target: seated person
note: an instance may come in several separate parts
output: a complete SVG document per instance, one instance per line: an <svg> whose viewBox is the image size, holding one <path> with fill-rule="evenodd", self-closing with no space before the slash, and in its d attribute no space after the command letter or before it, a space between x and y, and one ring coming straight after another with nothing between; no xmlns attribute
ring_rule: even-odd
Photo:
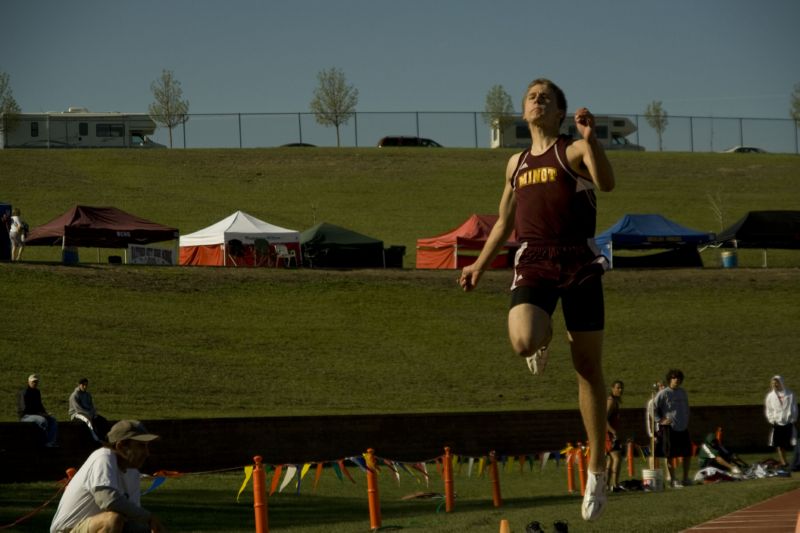
<svg viewBox="0 0 800 533"><path fill-rule="evenodd" d="M39 382L39 376L36 374L31 374L28 378L27 386L19 391L17 399L18 401L18 414L20 421L34 423L43 431L45 440L45 447L57 447L57 441L58 425L56 419L48 413L43 405L41 397L41 393L38 388Z"/></svg>
<svg viewBox="0 0 800 533"><path fill-rule="evenodd" d="M92 395L88 391L89 378L81 378L76 388L71 394L69 398L69 408L68 413L71 420L79 420L87 425L95 441L101 442L105 440L106 434L108 430L108 423L106 419L98 414L93 402Z"/></svg>
<svg viewBox="0 0 800 533"><path fill-rule="evenodd" d="M729 451L718 441L713 433L708 433L704 442L699 448L698 453L699 465L701 469L709 467L713 467L723 471L730 472L736 474L741 474L741 468L747 468L749 465L743 461L734 453Z"/></svg>

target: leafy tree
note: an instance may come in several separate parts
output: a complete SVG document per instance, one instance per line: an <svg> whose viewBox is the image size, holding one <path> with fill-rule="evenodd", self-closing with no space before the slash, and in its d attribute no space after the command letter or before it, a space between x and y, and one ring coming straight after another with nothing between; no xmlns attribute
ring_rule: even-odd
<svg viewBox="0 0 800 533"><path fill-rule="evenodd" d="M10 85L10 77L6 72L0 71L0 114L2 114L2 121L0 121L0 132L12 131L18 122L18 115L21 109L13 97Z"/></svg>
<svg viewBox="0 0 800 533"><path fill-rule="evenodd" d="M647 107L645 111L645 118L650 126L656 131L658 138L659 151L663 151L662 137L668 123L668 117L667 112L663 109L661 101L652 101Z"/></svg>
<svg viewBox="0 0 800 533"><path fill-rule="evenodd" d="M800 82L794 85L794 90L791 96L791 106L790 113L791 117L796 121L796 125L800 125Z"/></svg>
<svg viewBox="0 0 800 533"><path fill-rule="evenodd" d="M149 114L155 122L169 128L169 147L173 146L172 130L177 126L183 124L188 121L189 102L182 99L182 91L180 82L175 78L172 71L164 69L160 78L150 84L155 101L149 107Z"/></svg>
<svg viewBox="0 0 800 533"><path fill-rule="evenodd" d="M336 129L337 147L340 146L340 126L347 123L354 113L358 100L358 90L351 85L347 85L344 72L334 67L329 69L320 71L317 75L319 85L314 91L314 96L310 104L310 109L315 115L317 123L326 126L334 126Z"/></svg>
<svg viewBox="0 0 800 533"><path fill-rule="evenodd" d="M505 127L514 122L514 111L511 97L505 90L502 85L494 85L488 92L486 96L485 109L483 116L484 121L492 128L498 128L500 144L503 145L503 134Z"/></svg>

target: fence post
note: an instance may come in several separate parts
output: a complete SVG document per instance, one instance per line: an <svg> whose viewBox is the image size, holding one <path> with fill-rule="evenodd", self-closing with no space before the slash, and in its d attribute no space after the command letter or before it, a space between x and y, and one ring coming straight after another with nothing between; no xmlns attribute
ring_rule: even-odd
<svg viewBox="0 0 800 533"><path fill-rule="evenodd" d="M586 479L586 461L584 453L584 447L580 441L578 444L576 453L578 454L578 469L579 475L580 493L583 497L585 493Z"/></svg>
<svg viewBox="0 0 800 533"><path fill-rule="evenodd" d="M370 527L374 530L381 527L381 515L379 493L374 455L374 449L368 448L366 455L368 499L370 518Z"/></svg>
<svg viewBox="0 0 800 533"><path fill-rule="evenodd" d="M445 498L445 508L446 512L452 512L454 505L454 489L452 465L452 458L449 447L445 447L443 474L444 474Z"/></svg>
<svg viewBox="0 0 800 533"><path fill-rule="evenodd" d="M492 484L493 502L494 507L498 507L502 506L502 501L499 478L498 472L496 452L494 450L489 453L490 461L490 472Z"/></svg>
<svg viewBox="0 0 800 533"><path fill-rule="evenodd" d="M303 144L302 128L301 115L298 111L297 115L298 121L298 126L299 142Z"/></svg>
<svg viewBox="0 0 800 533"><path fill-rule="evenodd" d="M254 459L255 464L253 472L254 508L256 533L268 533L269 529L268 524L268 512L266 494L266 475L262 465L262 456L255 456Z"/></svg>
<svg viewBox="0 0 800 533"><path fill-rule="evenodd" d="M478 123L477 119L478 113L474 111L473 116L474 127L475 143L475 148L478 148L478 127L477 123Z"/></svg>
<svg viewBox="0 0 800 533"><path fill-rule="evenodd" d="M355 147L359 147L358 138L358 131L357 120L358 112L354 113L354 129Z"/></svg>
<svg viewBox="0 0 800 533"><path fill-rule="evenodd" d="M628 474L629 478L633 478L634 474L634 457L635 449L634 444L632 439L628 439L627 444L627 466Z"/></svg>
<svg viewBox="0 0 800 533"><path fill-rule="evenodd" d="M569 442L567 448L566 454L567 470L567 483L568 493L575 493L574 480L574 470L575 450Z"/></svg>

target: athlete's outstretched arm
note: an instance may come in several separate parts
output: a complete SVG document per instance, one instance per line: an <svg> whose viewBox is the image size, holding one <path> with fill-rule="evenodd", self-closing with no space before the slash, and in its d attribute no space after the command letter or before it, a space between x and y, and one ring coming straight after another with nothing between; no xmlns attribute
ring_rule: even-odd
<svg viewBox="0 0 800 533"><path fill-rule="evenodd" d="M473 264L464 267L459 278L459 284L466 291L473 289L477 284L483 272L491 263L507 240L514 228L514 222L516 203L513 189L510 181L520 155L519 153L509 159L506 171L505 183L498 210L499 214L498 221L493 227L479 256Z"/></svg>

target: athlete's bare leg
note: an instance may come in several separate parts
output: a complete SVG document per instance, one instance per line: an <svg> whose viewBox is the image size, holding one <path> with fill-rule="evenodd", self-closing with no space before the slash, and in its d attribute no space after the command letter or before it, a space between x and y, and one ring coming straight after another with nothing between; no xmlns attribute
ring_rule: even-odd
<svg viewBox="0 0 800 533"><path fill-rule="evenodd" d="M591 453L589 467L590 472L600 473L605 471L605 461L604 446L607 417L606 392L601 360L603 335L603 331L591 331L589 332L569 332L568 337L571 348L573 365L577 375L579 391L579 407L589 442Z"/></svg>
<svg viewBox="0 0 800 533"><path fill-rule="evenodd" d="M513 350L519 355L527 358L543 346L548 346L552 338L551 317L545 310L532 304L524 303L516 305L509 310L508 320L509 336Z"/></svg>

